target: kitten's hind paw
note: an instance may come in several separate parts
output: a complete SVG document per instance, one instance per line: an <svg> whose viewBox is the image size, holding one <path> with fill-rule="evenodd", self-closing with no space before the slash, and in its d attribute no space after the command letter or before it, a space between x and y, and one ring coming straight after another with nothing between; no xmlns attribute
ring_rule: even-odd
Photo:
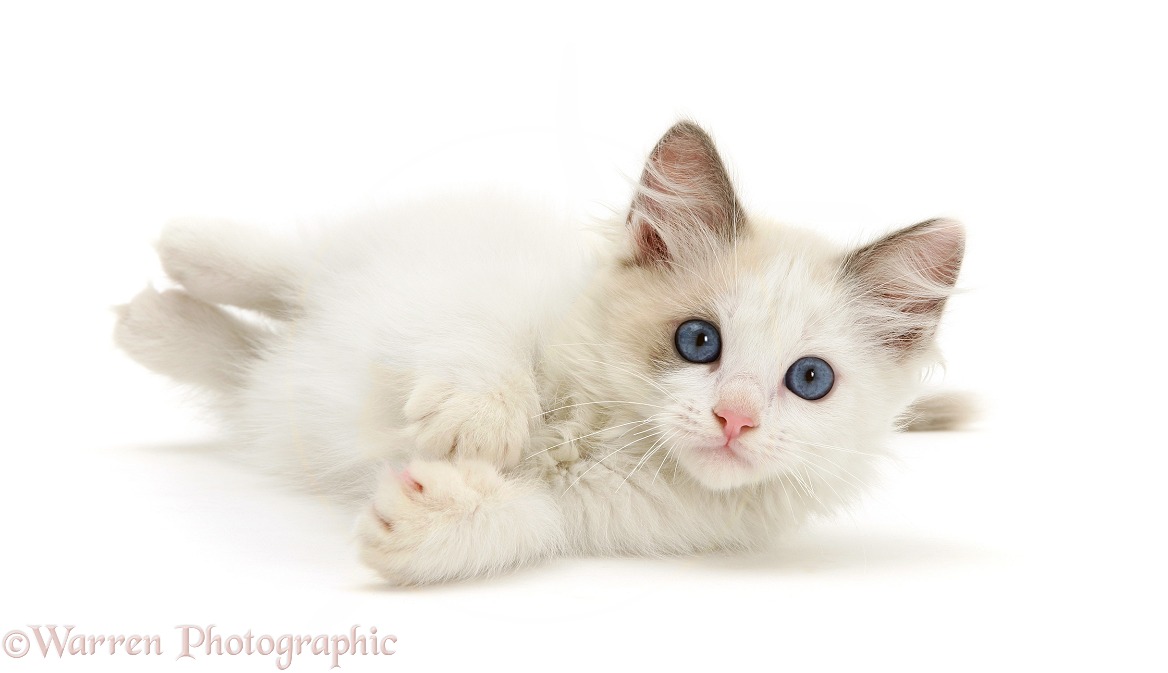
<svg viewBox="0 0 1168 673"><path fill-rule="evenodd" d="M201 301L180 290L169 290L160 293L148 286L127 304L115 308L117 319L113 340L122 350L149 369L183 382L222 392L234 390L241 384L243 368L241 364L252 359L269 333L261 326L244 321L216 306Z"/></svg>
<svg viewBox="0 0 1168 673"><path fill-rule="evenodd" d="M297 282L301 274L303 250L291 241L256 229L221 220L179 219L167 223L157 245L160 260L167 275L182 286L194 297L211 304L225 304L254 310L279 318L290 318L299 315L302 307L289 299L298 295Z"/></svg>
<svg viewBox="0 0 1168 673"><path fill-rule="evenodd" d="M457 457L483 460L501 467L512 467L517 465L530 439L533 417L539 413L539 402L534 383L528 374L516 374L507 378L494 389L486 391L471 390L456 383L437 378L424 378L416 384L404 407L404 412L416 441L425 454L435 458Z"/></svg>
<svg viewBox="0 0 1168 673"><path fill-rule="evenodd" d="M537 483L504 477L491 464L467 459L456 462L415 460L406 471L390 471L383 475L371 504L360 517L357 530L363 561L392 583L404 585L423 584L496 572L545 556L558 545L562 529L557 508L549 493Z"/></svg>

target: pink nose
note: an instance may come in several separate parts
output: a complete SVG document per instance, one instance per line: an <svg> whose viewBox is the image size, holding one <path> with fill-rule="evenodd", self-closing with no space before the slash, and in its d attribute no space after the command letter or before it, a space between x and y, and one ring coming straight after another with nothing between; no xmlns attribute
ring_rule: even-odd
<svg viewBox="0 0 1168 673"><path fill-rule="evenodd" d="M714 413L720 420L723 426L724 433L728 442L738 437L745 428L755 427L755 421L749 417L732 411L715 409Z"/></svg>

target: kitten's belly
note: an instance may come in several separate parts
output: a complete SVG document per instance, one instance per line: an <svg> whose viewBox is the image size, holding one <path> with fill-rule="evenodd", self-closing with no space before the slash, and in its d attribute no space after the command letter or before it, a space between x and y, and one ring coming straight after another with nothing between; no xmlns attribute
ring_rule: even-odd
<svg viewBox="0 0 1168 673"><path fill-rule="evenodd" d="M402 409L416 379L431 375L483 386L502 368L531 357L542 334L548 333L570 306L593 271L597 238L554 213L491 198L449 200L368 218L331 232L318 243L318 263L303 282L304 317L297 319L253 370L238 415L256 443L273 445L269 455L294 453L298 471L310 471L313 479L352 480L373 460L407 460L410 450Z"/></svg>

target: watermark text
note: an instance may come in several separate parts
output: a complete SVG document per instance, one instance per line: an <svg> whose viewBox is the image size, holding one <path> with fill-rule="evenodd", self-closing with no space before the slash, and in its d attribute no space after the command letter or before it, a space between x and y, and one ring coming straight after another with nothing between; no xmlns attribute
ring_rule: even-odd
<svg viewBox="0 0 1168 673"><path fill-rule="evenodd" d="M9 630L3 637L3 652L7 657L17 659L32 654L46 659L79 656L164 656L164 652L175 652L177 659L197 659L228 656L270 656L279 670L286 670L298 656L328 657L330 670L341 667L342 657L357 656L388 656L395 654L397 641L396 635L380 633L375 625L365 628L354 624L346 633L327 635L286 634L277 635L256 634L250 629L243 633L222 632L215 624L203 625L183 624L175 627L175 634L166 640L159 634L90 634L79 631L75 625L44 624ZM173 642L172 646L164 647L164 641Z"/></svg>

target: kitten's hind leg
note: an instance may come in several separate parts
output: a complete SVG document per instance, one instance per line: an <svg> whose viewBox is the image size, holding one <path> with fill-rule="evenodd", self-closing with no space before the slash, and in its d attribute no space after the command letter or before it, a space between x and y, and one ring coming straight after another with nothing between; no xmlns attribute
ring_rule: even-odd
<svg viewBox="0 0 1168 673"><path fill-rule="evenodd" d="M379 483L373 500L357 524L363 560L394 584L423 584L495 573L532 563L554 554L562 547L564 532L562 513L544 483L513 474L504 476L494 466L477 460L441 461L414 460L405 472L387 472Z"/></svg>
<svg viewBox="0 0 1168 673"><path fill-rule="evenodd" d="M293 317L299 313L300 308L296 299L304 267L303 249L294 242L256 229L221 220L180 219L169 222L164 228L157 246L162 265L168 276L180 284L195 298L214 304L225 304L258 311L277 318Z"/></svg>
<svg viewBox="0 0 1168 673"><path fill-rule="evenodd" d="M161 293L147 287L128 304L117 307L118 320L114 335L115 342L124 351L147 368L185 383L193 384L219 392L229 392L239 386L247 363L254 358L262 341L271 334L264 327L243 320L219 307L202 302L179 290L171 290Z"/></svg>

